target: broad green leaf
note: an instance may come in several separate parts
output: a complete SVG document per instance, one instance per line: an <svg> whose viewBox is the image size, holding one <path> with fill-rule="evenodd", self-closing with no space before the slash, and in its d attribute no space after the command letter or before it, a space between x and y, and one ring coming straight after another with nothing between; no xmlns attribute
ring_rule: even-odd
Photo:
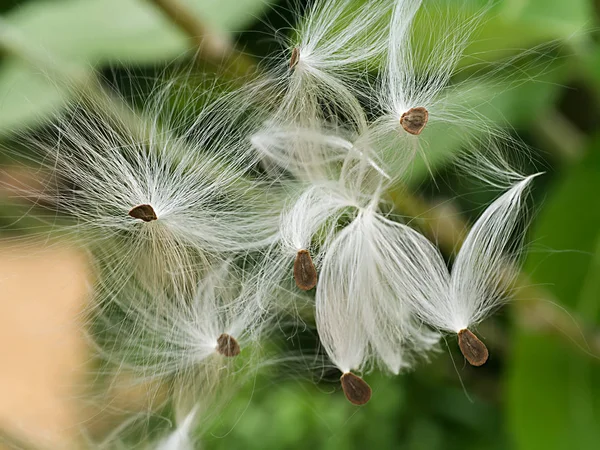
<svg viewBox="0 0 600 450"><path fill-rule="evenodd" d="M26 36L31 44L43 48L50 54L68 60L75 60L93 64L118 61L153 62L157 60L176 57L186 50L187 41L185 35L165 17L163 13L148 0L64 0L60 1L38 1L27 4L5 18L8 22ZM267 4L268 0L184 0L204 23L219 32L231 32L241 29L253 20Z"/></svg>
<svg viewBox="0 0 600 450"><path fill-rule="evenodd" d="M575 33L584 31L584 28L590 24L590 20L594 14L594 8L592 3L586 0L504 0L500 9L501 13L506 20L521 25L524 30L534 30L546 39L551 38L568 37Z"/></svg>
<svg viewBox="0 0 600 450"><path fill-rule="evenodd" d="M34 1L14 10L3 19L33 48L55 63L62 61L79 64L84 67L102 64L123 62L148 63L170 60L184 53L188 45L187 37L174 25L148 0L63 0L59 1ZM0 135L19 126L31 125L48 113L60 107L64 99L54 82L49 80L45 68L9 61L0 68ZM224 36L247 25L263 10L270 0L184 0L204 22Z"/></svg>
<svg viewBox="0 0 600 450"><path fill-rule="evenodd" d="M571 448L581 450L598 448L600 435L600 361L590 356L584 349L578 350L569 338L578 341L579 336L550 336L541 332L519 330L513 338L514 355L509 373L507 413L518 449L561 450ZM531 252L527 261L526 268L535 283L543 284L559 303L556 308L566 307L574 316L588 323L600 326L600 210L596 193L600 191L600 141L596 141L590 150L587 160L563 175L562 180L548 199L541 214L533 237L536 248L547 248L548 252Z"/></svg>
<svg viewBox="0 0 600 450"><path fill-rule="evenodd" d="M19 127L34 125L36 120L50 114L63 104L66 93L60 88L49 81L47 75L34 71L23 62L14 60L8 60L1 66L0 77L0 133Z"/></svg>

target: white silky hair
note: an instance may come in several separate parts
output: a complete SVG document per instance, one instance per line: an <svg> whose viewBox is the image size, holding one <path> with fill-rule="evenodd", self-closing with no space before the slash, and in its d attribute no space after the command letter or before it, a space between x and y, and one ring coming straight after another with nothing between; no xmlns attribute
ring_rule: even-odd
<svg viewBox="0 0 600 450"><path fill-rule="evenodd" d="M396 243L400 251L395 253L401 271L397 274L398 280L403 284L404 296L421 320L438 330L457 333L462 330L478 324L502 304L507 299L511 285L517 273L517 264L524 237L524 212L523 195L534 178L540 174L536 174L522 178L491 204L478 219L466 238L449 272L442 256L437 248L418 232L407 228L402 241Z"/></svg>
<svg viewBox="0 0 600 450"><path fill-rule="evenodd" d="M187 125L166 107L169 92L167 88L152 94L143 112L128 111L138 127L101 106L85 100L77 101L68 112L56 118L51 136L33 142L45 165L54 171L62 186L48 200L60 211L75 219L76 223L65 231L99 250L95 255L117 261L134 260L152 277L185 275L215 256L255 250L269 245L275 239L282 198L274 184L250 173L255 162L246 150L245 141L220 132L213 123L227 121L226 113L219 113L207 107L193 125ZM150 205L158 218L147 222L130 216L129 211L140 205Z"/></svg>
<svg viewBox="0 0 600 450"><path fill-rule="evenodd" d="M401 369L411 367L415 353L426 357L426 352L434 348L440 336L419 322L411 304L406 300L403 282L396 279L402 268L397 265L401 262L395 257L398 245L402 245L409 228L405 225L388 220L373 208L362 209L352 222L338 234L324 252L321 275L317 290L316 301L317 328L323 345L331 359L342 372L365 369L376 363L397 375Z"/></svg>
<svg viewBox="0 0 600 450"><path fill-rule="evenodd" d="M351 209L356 209L360 207L359 200L345 195L347 193L335 183L325 183L318 185L310 185L295 201L291 207L283 212L280 221L280 241L283 248L295 253L300 250L309 249L316 235L327 224L334 226L345 211ZM331 236L331 231L323 233L327 237Z"/></svg>
<svg viewBox="0 0 600 450"><path fill-rule="evenodd" d="M100 355L118 370L129 370L140 383L176 377L180 381L181 389L186 390L186 385L200 385L204 391L227 374L227 370L234 358L221 355L217 351L219 336L226 334L234 338L246 354L252 353L264 330L265 314L255 296L255 280L252 273L247 274L233 261L224 261L207 270L194 290L185 285L178 289L172 285L164 288L150 287L133 279L118 293L111 288L99 293L93 319L104 330L95 337Z"/></svg>
<svg viewBox="0 0 600 450"><path fill-rule="evenodd" d="M135 443L131 443L131 437L127 438L127 434L140 435L140 428L144 429L148 425L143 423L147 417L132 417L122 423L107 436L100 441L91 438L88 432L83 429L83 440L86 444L84 448L91 450L125 450L133 447L148 450L194 450L200 448L198 439L195 433L198 426L202 408L197 404L186 412L175 414L174 426L169 430L154 436L148 435L138 439Z"/></svg>
<svg viewBox="0 0 600 450"><path fill-rule="evenodd" d="M380 164L376 161L377 155L368 145L368 130L366 126L354 133L340 127L336 127L323 123L319 124L315 122L311 128L290 125L286 126L273 123L268 123L251 136L251 143L253 147L264 160L268 160L271 165L291 174L295 179L305 182L319 183L332 180L338 180L342 183L349 178L349 173L355 176L357 167L364 173L359 177L362 182L369 167L377 173L377 180L381 177L388 180L393 179Z"/></svg>
<svg viewBox="0 0 600 450"><path fill-rule="evenodd" d="M176 428L167 436L159 441L153 450L193 450L198 448L192 435L198 412L198 408L196 406L176 424Z"/></svg>
<svg viewBox="0 0 600 450"><path fill-rule="evenodd" d="M276 100L274 104L274 119L280 123L294 123L308 126L316 119L334 119L342 113L351 123L364 124L366 119L355 93L361 92L359 79L364 77L367 66L382 55L385 50L389 14L393 5L393 0L372 0L359 6L352 0L316 0L307 9L304 15L293 29L290 36L284 40L285 53L264 80L258 81L250 91L262 99L268 97ZM268 96L259 94L266 90L270 92ZM294 65L290 68L291 58L295 58Z"/></svg>
<svg viewBox="0 0 600 450"><path fill-rule="evenodd" d="M506 133L497 128L468 104L468 95L461 91L463 83L452 84L450 80L456 73L458 64L485 11L465 12L462 18L440 19L440 14L430 14L429 7L422 5L422 0L398 0L395 4L390 30L387 50L382 69L382 79L376 90L379 108L378 118L371 124L371 138L390 171L393 166L402 177L417 154L427 163L427 153L430 132L458 134L464 145L476 143L481 136L495 136L506 139ZM404 130L400 122L401 116L412 108L426 108L429 119L421 134L413 135ZM426 39L416 39L419 30L416 24L427 22L427 28L432 34Z"/></svg>

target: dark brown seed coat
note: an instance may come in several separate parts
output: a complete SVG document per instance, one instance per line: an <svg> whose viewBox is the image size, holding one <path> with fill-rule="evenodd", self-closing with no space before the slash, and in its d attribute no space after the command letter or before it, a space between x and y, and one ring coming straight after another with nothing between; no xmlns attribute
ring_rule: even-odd
<svg viewBox="0 0 600 450"><path fill-rule="evenodd" d="M157 220L158 218L152 206L148 204L143 204L135 207L130 210L128 214L133 218L140 219L146 222Z"/></svg>
<svg viewBox="0 0 600 450"><path fill-rule="evenodd" d="M458 332L458 342L461 352L470 364L474 366L481 366L487 361L489 354L488 350L484 343L471 332L467 329L464 329Z"/></svg>
<svg viewBox="0 0 600 450"><path fill-rule="evenodd" d="M364 405L370 400L372 393L370 386L361 378L348 371L342 375L340 379L342 387L347 399L354 405Z"/></svg>
<svg viewBox="0 0 600 450"><path fill-rule="evenodd" d="M294 69L298 63L300 58L300 52L299 48L295 47L292 51L292 52L290 60L290 70Z"/></svg>
<svg viewBox="0 0 600 450"><path fill-rule="evenodd" d="M306 250L299 250L294 263L293 273L296 284L299 289L307 291L314 288L317 283L317 273L309 252Z"/></svg>
<svg viewBox="0 0 600 450"><path fill-rule="evenodd" d="M227 357L233 357L239 355L241 350L239 345L236 339L231 336L227 334L223 333L218 337L216 351L220 354Z"/></svg>
<svg viewBox="0 0 600 450"><path fill-rule="evenodd" d="M414 135L418 135L422 132L426 125L428 121L428 112L426 108L422 107L416 107L410 109L406 112L402 114L400 121L401 126L409 133Z"/></svg>

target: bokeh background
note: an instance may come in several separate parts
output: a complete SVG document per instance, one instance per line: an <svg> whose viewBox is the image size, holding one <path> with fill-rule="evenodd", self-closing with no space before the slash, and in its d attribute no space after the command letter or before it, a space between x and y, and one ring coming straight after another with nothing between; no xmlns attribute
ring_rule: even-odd
<svg viewBox="0 0 600 450"><path fill-rule="evenodd" d="M600 448L600 96L600 46L597 33L599 3L594 0L495 0L486 12L457 74L477 107L531 147L530 169L547 171L535 184L532 206L533 218L522 278L514 300L482 325L479 331L491 351L490 361L480 369L465 365L452 338L431 363L399 377L367 376L375 394L368 405L358 409L347 402L336 383L337 373L302 371L302 364L277 363L245 385L200 438L204 449L380 449L437 450L467 449L580 450ZM245 71L248 65L282 49L271 31L287 29L295 20L294 10L306 3L277 0L13 0L0 2L0 266L0 445L8 448L83 449L82 428L101 436L120 421L117 414L85 403L90 348L81 335L81 313L87 300L88 263L84 254L68 244L45 247L43 240L31 241L32 233L41 234L50 221L32 219L38 209L35 187L44 188L47 175L36 167L36 160L17 136L43 129L50 117L69 102L70 88L95 78L126 96L152 88L145 80L181 71L226 82ZM451 244L494 196L452 173L446 164L461 142L442 142L431 157L433 174L416 167L410 184L411 200L398 199L398 211L416 216L451 257ZM424 1L449 19L480 10L488 1ZM294 338L280 342L293 354L313 353L318 344L313 333L296 329ZM143 406L143 392L114 392L104 400L112 405ZM495 64L494 74L480 81L471 69L479 60ZM199 40L190 37L195 31L205 37L197 54ZM418 31L427 34L429 23L421 22ZM232 46L246 54L230 53ZM226 70L217 61L227 59Z"/></svg>

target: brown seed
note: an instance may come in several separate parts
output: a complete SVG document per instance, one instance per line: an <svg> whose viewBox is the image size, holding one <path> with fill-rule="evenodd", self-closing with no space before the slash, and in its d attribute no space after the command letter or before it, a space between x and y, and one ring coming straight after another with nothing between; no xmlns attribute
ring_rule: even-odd
<svg viewBox="0 0 600 450"><path fill-rule="evenodd" d="M147 204L143 204L135 207L130 210L128 214L133 218L140 219L146 222L150 222L158 219L157 215L151 205Z"/></svg>
<svg viewBox="0 0 600 450"><path fill-rule="evenodd" d="M290 70L293 70L297 65L299 61L300 56L300 52L299 48L295 47L292 51L291 57L290 60Z"/></svg>
<svg viewBox="0 0 600 450"><path fill-rule="evenodd" d="M419 135L425 127L428 121L428 117L429 115L427 109L423 107L416 107L410 109L401 115L400 123L406 132L415 135Z"/></svg>
<svg viewBox="0 0 600 450"><path fill-rule="evenodd" d="M216 351L222 355L228 357L233 357L239 355L241 350L239 345L236 339L231 336L227 334L223 333L218 337Z"/></svg>
<svg viewBox="0 0 600 450"><path fill-rule="evenodd" d="M340 379L342 387L347 399L354 405L364 405L370 400L372 393L370 386L361 378L348 371L342 375Z"/></svg>
<svg viewBox="0 0 600 450"><path fill-rule="evenodd" d="M317 273L309 252L306 250L299 250L294 263L293 273L296 284L299 289L307 291L314 288L317 283Z"/></svg>
<svg viewBox="0 0 600 450"><path fill-rule="evenodd" d="M484 343L471 332L467 329L464 329L458 332L458 342L461 352L470 364L474 366L481 366L487 361L489 354L488 350Z"/></svg>

